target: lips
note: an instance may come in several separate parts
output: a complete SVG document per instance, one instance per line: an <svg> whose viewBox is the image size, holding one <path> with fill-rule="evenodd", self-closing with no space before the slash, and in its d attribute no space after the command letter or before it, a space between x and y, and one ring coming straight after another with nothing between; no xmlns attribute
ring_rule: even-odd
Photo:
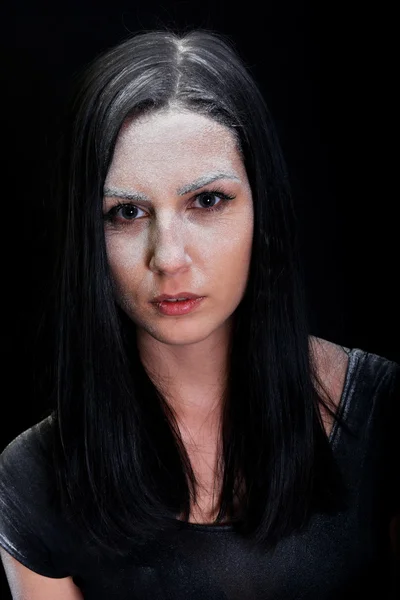
<svg viewBox="0 0 400 600"><path fill-rule="evenodd" d="M198 297L180 301L165 300L160 302L153 302L153 305L158 312L158 313L163 315L167 317L178 317L186 315L196 310L205 299L205 297Z"/></svg>
<svg viewBox="0 0 400 600"><path fill-rule="evenodd" d="M162 302L168 300L189 299L194 299L203 297L198 295L190 292L180 292L172 295L166 294L162 294L156 297L152 300L152 303L157 303Z"/></svg>

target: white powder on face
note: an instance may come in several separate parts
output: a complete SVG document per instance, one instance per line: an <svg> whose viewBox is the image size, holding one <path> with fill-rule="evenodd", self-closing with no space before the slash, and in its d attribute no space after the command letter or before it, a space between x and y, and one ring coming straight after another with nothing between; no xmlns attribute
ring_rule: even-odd
<svg viewBox="0 0 400 600"><path fill-rule="evenodd" d="M171 321L157 317L148 302L157 294L187 291L208 296L214 307L200 318L203 330L218 325L232 313L242 297L247 281L253 231L253 210L251 192L244 166L233 136L229 129L204 116L189 112L169 111L150 115L127 122L120 133L105 186L145 194L151 201L154 208L134 202L141 209L137 221L120 228L105 228L107 251L112 272L124 310L151 335L160 336L162 328L172 327ZM205 214L198 200L195 204L195 194L215 188L236 196L222 211ZM216 171L234 174L241 181L227 180L217 181L184 197L177 195L177 189L205 175ZM106 207L115 204L112 198L105 198Z"/></svg>

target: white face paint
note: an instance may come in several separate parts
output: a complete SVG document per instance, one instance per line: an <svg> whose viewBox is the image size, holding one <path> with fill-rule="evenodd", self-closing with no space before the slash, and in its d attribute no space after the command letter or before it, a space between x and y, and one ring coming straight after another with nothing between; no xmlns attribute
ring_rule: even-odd
<svg viewBox="0 0 400 600"><path fill-rule="evenodd" d="M121 130L106 180L103 213L121 203L131 203L131 207L120 209L113 222L105 221L105 235L108 259L120 306L137 326L138 338L148 345L160 343L176 346L194 344L221 332L242 299L247 283L253 235L253 207L251 191L242 159L230 130L211 119L193 112L171 109L127 121ZM184 290L206 297L194 312L174 317L162 315L150 301L161 293L174 294ZM229 175L182 195L176 190L214 174ZM145 195L152 204L125 198L136 194ZM210 191L216 189L235 199L224 201L218 194L210 195ZM207 211L208 205L221 210Z"/></svg>

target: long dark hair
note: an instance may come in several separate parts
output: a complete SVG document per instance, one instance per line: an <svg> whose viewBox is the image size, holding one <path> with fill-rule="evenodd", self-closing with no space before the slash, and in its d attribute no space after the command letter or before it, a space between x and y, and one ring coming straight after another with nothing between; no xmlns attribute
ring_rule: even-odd
<svg viewBox="0 0 400 600"><path fill-rule="evenodd" d="M235 131L252 191L254 206L254 235L248 286L234 316L228 383L223 400L223 482L217 523L233 513L233 501L239 499L240 513L233 521L236 532L270 548L284 536L304 527L312 511L336 511L335 493L340 481L318 407L321 402L335 420L339 417L317 391L318 373L312 355L302 268L299 260L298 231L285 165L266 104L245 63L228 37L205 29L177 33L170 30L140 32L97 58L80 77L67 122L60 161L57 232L59 247L55 271L53 458L60 504L66 517L106 552L124 553L125 542L142 543L183 524L175 517L183 512L188 521L192 500L196 498L196 480L176 422L163 393L146 372L138 354L133 323L116 304L107 260L102 215L103 187L120 127L126 118L170 106L183 107L209 116Z"/></svg>

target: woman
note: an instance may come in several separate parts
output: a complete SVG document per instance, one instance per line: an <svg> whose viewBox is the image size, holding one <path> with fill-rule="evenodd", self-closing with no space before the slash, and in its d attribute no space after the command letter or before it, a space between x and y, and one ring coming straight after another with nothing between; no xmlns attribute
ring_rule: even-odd
<svg viewBox="0 0 400 600"><path fill-rule="evenodd" d="M166 30L135 35L95 60L79 83L65 139L58 201L60 250L57 266L54 390L54 409L48 417L13 440L1 455L0 497L4 508L0 521L2 558L14 596L35 599L169 598L186 599L342 598L372 589L388 591L394 561L388 528L399 507L398 476L394 477L394 433L399 387L399 365L382 357L315 338L309 332L295 218L284 163L267 109L258 89L229 40L205 30L178 35Z"/></svg>

